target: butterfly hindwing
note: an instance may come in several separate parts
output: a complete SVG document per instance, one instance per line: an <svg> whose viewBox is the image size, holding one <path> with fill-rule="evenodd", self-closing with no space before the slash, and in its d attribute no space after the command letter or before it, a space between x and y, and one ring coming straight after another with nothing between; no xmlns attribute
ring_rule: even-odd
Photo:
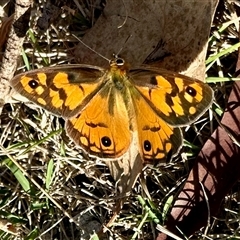
<svg viewBox="0 0 240 240"><path fill-rule="evenodd" d="M100 157L101 158L109 158L116 159L123 155L128 149L131 143L131 136L130 127L127 109L121 94L112 87L111 84L106 84L97 95L92 98L81 112L80 114L68 120L66 124L66 129L69 136L82 148L91 155Z"/></svg>
<svg viewBox="0 0 240 240"><path fill-rule="evenodd" d="M180 128L174 128L170 126L158 116L146 101L140 94L135 94L133 99L137 129L139 144L140 153L145 162L158 161L162 161L167 159L167 155L169 159L177 154L182 144L182 134Z"/></svg>

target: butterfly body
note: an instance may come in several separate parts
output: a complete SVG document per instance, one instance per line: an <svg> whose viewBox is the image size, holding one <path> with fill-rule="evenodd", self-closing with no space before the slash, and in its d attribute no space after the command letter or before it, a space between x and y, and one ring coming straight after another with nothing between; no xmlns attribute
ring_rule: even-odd
<svg viewBox="0 0 240 240"><path fill-rule="evenodd" d="M132 144L133 134L137 135L139 153L144 161L159 160L165 159L168 154L176 155L182 144L182 135L179 127L188 125L205 112L212 102L213 94L209 86L198 80L164 70L153 68L147 66L129 70L124 60L119 57L110 62L109 69L86 65L71 65L39 69L18 75L10 81L13 88L32 101L53 113L63 117L66 121L66 130L69 136L83 149L91 155L102 158L117 159L122 157L128 150Z"/></svg>

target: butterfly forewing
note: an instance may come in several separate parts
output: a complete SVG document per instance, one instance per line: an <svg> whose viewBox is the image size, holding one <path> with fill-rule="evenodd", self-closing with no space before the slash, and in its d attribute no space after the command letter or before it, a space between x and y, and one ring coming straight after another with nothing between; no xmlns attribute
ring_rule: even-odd
<svg viewBox="0 0 240 240"><path fill-rule="evenodd" d="M102 80L106 70L100 68L87 65L63 65L63 66L44 68L40 70L34 70L15 76L10 82L11 86L18 92L32 101L53 113L61 116L65 118L68 118L79 113L89 100L102 88L104 84Z"/></svg>
<svg viewBox="0 0 240 240"><path fill-rule="evenodd" d="M190 124L203 114L208 109L212 102L213 92L211 88L206 84L196 79L193 79L183 75L174 73L161 69L147 67L145 68L135 69L130 72L130 76L135 86L155 112L166 122L173 126L184 126Z"/></svg>

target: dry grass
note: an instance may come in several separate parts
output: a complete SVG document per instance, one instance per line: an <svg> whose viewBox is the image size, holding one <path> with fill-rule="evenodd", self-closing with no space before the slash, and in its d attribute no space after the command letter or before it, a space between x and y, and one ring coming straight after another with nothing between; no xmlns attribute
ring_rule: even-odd
<svg viewBox="0 0 240 240"><path fill-rule="evenodd" d="M113 180L107 168L104 163L81 155L79 150L68 138L63 130L64 121L54 116L32 104L26 104L17 103L5 105L1 119L0 157L1 155L0 208L1 217L8 220L21 235L17 237L4 231L0 231L0 239L89 239L90 233L101 231L101 226L107 223L111 218L119 196ZM37 68L44 66L73 62L71 52L77 40L61 31L59 27L68 27L68 31L82 36L98 16L93 16L92 6L83 4L81 9L72 3L65 11L62 21L53 20L52 25L43 31L36 27L37 17L33 17L31 25L24 47L25 62L19 65ZM201 131L202 139L191 137L193 130L187 129L186 136L189 143L183 148L182 153L183 158L177 159L161 168L153 167L146 168L141 177L146 180L147 187L152 199L145 200L160 222L166 217L162 210L166 208L166 202L179 191L179 187L186 177L191 168L194 158L202 144L209 136L204 129L202 122L194 124L195 131ZM138 195L146 199L140 180L135 185L130 196L126 201L120 214L111 227L107 229L100 239L154 239L157 235L156 226L152 218L146 215ZM212 219L207 235L208 239L238 239L236 235L239 227L239 184L235 184L231 192L223 201L218 218ZM218 9L212 29L212 35L209 47L209 55L215 55L238 42L237 24L228 25L221 33L219 29L234 18L230 3L222 2ZM209 59L207 76L222 77L230 77L234 74L237 57L237 51L231 52L227 51L221 58L217 57L214 64ZM230 89L229 85L224 83L218 83L217 87L213 85L219 102L223 107ZM205 115L202 119L205 123L209 123L209 116ZM101 5L93 7L98 10L96 14L101 11ZM195 236L202 239L204 231ZM84 11L85 17L81 17L81 11ZM74 9L74 16L70 11Z"/></svg>

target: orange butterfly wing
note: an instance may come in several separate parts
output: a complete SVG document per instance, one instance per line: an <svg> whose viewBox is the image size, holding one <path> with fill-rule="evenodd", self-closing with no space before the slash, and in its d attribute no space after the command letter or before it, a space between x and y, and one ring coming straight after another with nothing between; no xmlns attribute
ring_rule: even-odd
<svg viewBox="0 0 240 240"><path fill-rule="evenodd" d="M213 96L213 92L208 85L200 81L180 74L174 73L161 69L143 66L138 69L129 70L129 80L135 88L132 92L132 101L134 102L134 106L136 119L140 153L145 161L156 160L162 160L167 157L170 159L173 156L177 154L182 144L182 134L178 126L184 126L188 125L199 117L208 109L212 102Z"/></svg>
<svg viewBox="0 0 240 240"><path fill-rule="evenodd" d="M86 65L63 65L61 66L44 68L31 71L17 75L10 82L11 86L18 92L32 101L53 113L60 116L67 118L78 114L90 99L101 89L105 82L103 82L105 70L97 67Z"/></svg>
<svg viewBox="0 0 240 240"><path fill-rule="evenodd" d="M103 87L99 93L92 98L81 112L80 114L68 120L66 124L66 129L69 136L86 151L91 155L100 157L101 158L111 158L115 159L122 156L128 149L131 143L131 139L130 124L127 109L121 94L114 88L111 81Z"/></svg>
<svg viewBox="0 0 240 240"><path fill-rule="evenodd" d="M169 125L158 116L148 104L142 96L133 99L135 111L135 116L137 124L137 128L139 143L139 147L141 156L144 161L149 162L158 160L159 161L170 159L177 154L179 150L182 145L182 134L180 129L175 127L175 128Z"/></svg>
<svg viewBox="0 0 240 240"><path fill-rule="evenodd" d="M201 81L179 74L168 71L168 70L149 67L142 67L144 68L134 69L130 71L130 76L135 86L149 105L164 121L173 126L185 126L190 124L202 115L209 108L212 103L213 95L212 89L206 84Z"/></svg>

